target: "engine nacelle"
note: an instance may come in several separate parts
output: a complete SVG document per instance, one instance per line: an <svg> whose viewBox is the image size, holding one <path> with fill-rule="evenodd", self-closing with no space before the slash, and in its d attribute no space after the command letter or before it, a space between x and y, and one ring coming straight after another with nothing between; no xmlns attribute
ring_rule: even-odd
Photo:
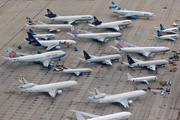
<svg viewBox="0 0 180 120"><path fill-rule="evenodd" d="M131 100L129 100L128 103L131 104L134 102Z"/></svg>
<svg viewBox="0 0 180 120"><path fill-rule="evenodd" d="M34 84L32 83L28 83L30 84L21 85L20 88L29 88L34 86Z"/></svg>
<svg viewBox="0 0 180 120"><path fill-rule="evenodd" d="M137 16L134 16L131 18L136 19L137 19Z"/></svg>
<svg viewBox="0 0 180 120"><path fill-rule="evenodd" d="M61 94L62 92L62 90L57 91L58 94Z"/></svg>
<svg viewBox="0 0 180 120"><path fill-rule="evenodd" d="M105 93L102 93L99 95L94 96L94 99L99 99L105 97Z"/></svg>

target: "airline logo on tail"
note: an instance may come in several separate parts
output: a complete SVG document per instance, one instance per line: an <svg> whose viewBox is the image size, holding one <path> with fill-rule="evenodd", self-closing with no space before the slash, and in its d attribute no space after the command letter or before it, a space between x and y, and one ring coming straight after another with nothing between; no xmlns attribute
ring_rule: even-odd
<svg viewBox="0 0 180 120"><path fill-rule="evenodd" d="M10 57L15 57L16 55L17 54L13 51L12 50L9 54Z"/></svg>
<svg viewBox="0 0 180 120"><path fill-rule="evenodd" d="M111 9L120 10L121 8L116 6L114 2L112 0L111 3L113 5L108 7Z"/></svg>
<svg viewBox="0 0 180 120"><path fill-rule="evenodd" d="M53 13L49 10L48 13L49 14Z"/></svg>
<svg viewBox="0 0 180 120"><path fill-rule="evenodd" d="M120 48L121 46L120 42L119 44L118 42L116 45L117 48Z"/></svg>
<svg viewBox="0 0 180 120"><path fill-rule="evenodd" d="M83 50L84 56L86 60L91 58L85 50Z"/></svg>
<svg viewBox="0 0 180 120"><path fill-rule="evenodd" d="M78 32L74 29L72 32L72 34L77 34Z"/></svg>
<svg viewBox="0 0 180 120"><path fill-rule="evenodd" d="M96 95L97 95L97 92L95 88L94 90Z"/></svg>
<svg viewBox="0 0 180 120"><path fill-rule="evenodd" d="M24 80L24 78L22 78L23 85L24 84L26 84Z"/></svg>
<svg viewBox="0 0 180 120"><path fill-rule="evenodd" d="M99 21L94 15L94 22L92 24L96 25L100 25L102 22L103 21Z"/></svg>

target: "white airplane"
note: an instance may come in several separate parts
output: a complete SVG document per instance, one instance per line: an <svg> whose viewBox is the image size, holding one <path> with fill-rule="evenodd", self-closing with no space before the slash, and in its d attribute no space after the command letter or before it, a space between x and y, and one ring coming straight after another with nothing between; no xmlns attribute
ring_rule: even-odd
<svg viewBox="0 0 180 120"><path fill-rule="evenodd" d="M48 92L51 97L54 98L55 98L57 93L60 94L62 93L62 90L58 90L58 89L69 88L74 86L78 84L76 81L68 81L53 83L46 84L40 85L32 83L30 83L26 80L23 78L19 80L22 84L17 87L18 88L22 91L25 92Z"/></svg>
<svg viewBox="0 0 180 120"><path fill-rule="evenodd" d="M117 61L122 57L118 54L111 55L101 56L100 57L98 56L89 55L85 50L83 51L85 59L81 58L77 58L79 59L86 62L90 63L95 62L100 62L104 64L111 65L112 65L111 59L112 60L117 60Z"/></svg>
<svg viewBox="0 0 180 120"><path fill-rule="evenodd" d="M180 36L178 34L164 35L160 35L162 34L158 31L160 30L157 30L157 36L156 34L155 36L156 33L153 34L155 35L152 36L162 39L166 39L175 41L177 38L178 37Z"/></svg>
<svg viewBox="0 0 180 120"><path fill-rule="evenodd" d="M69 47L71 45L75 44L77 43L73 40L54 40L46 41L40 40L36 40L36 38L34 38L32 34L28 32L27 33L29 38L26 38L24 39L28 44L36 46L43 46L48 48L45 50L50 50L55 47L58 48L60 48L60 45L67 45Z"/></svg>
<svg viewBox="0 0 180 120"><path fill-rule="evenodd" d="M176 24L175 22L172 24L170 25L176 27L180 25L180 23L178 24Z"/></svg>
<svg viewBox="0 0 180 120"><path fill-rule="evenodd" d="M161 23L160 25L160 29L154 26L155 29L161 31L159 32L168 33L172 33L177 34L178 28L177 27L173 28L164 29Z"/></svg>
<svg viewBox="0 0 180 120"><path fill-rule="evenodd" d="M25 24L27 27L32 28L44 29L48 29L50 31L48 32L58 31L59 33L60 29L61 28L69 28L73 25L67 24L47 24L40 21L37 21L42 24L34 24L33 21L29 20L31 19L27 17L28 23L29 24Z"/></svg>
<svg viewBox="0 0 180 120"><path fill-rule="evenodd" d="M148 20L149 17L153 17L156 15L153 13L140 11L136 11L126 10L127 9L123 10L119 10L122 8L116 6L114 2L112 0L111 2L112 6L109 6L110 10L111 8L113 13L117 13L121 15L121 16L118 17L123 17L137 19L137 17L147 17Z"/></svg>
<svg viewBox="0 0 180 120"><path fill-rule="evenodd" d="M72 25L71 30L72 33L67 32L67 34L71 35L71 36L80 38L85 39L90 39L97 40L101 42L107 42L109 39L106 38L117 38L122 36L122 34L118 32L114 32L104 33L93 33L83 30L77 29L76 31ZM84 32L84 34L79 34L78 31Z"/></svg>
<svg viewBox="0 0 180 120"><path fill-rule="evenodd" d="M46 40L50 40L52 38L56 37L58 35L52 34L42 34L34 33L30 28L29 31L35 38L40 38Z"/></svg>
<svg viewBox="0 0 180 120"><path fill-rule="evenodd" d="M88 113L75 110L69 110L75 112L77 120L85 120L85 118L81 115L83 115L91 118L86 120L119 120L126 119L127 120L132 114L129 112L121 112L113 114L111 114L103 116L96 115Z"/></svg>
<svg viewBox="0 0 180 120"><path fill-rule="evenodd" d="M73 69L61 66L62 65L57 65L58 68L53 69L58 72L69 73L73 73L77 75L75 76L79 76L83 74L84 73L91 73L92 71L92 69L88 68L83 68Z"/></svg>
<svg viewBox="0 0 180 120"><path fill-rule="evenodd" d="M8 52L10 57L1 56L4 58L10 61L15 62L17 61L22 62L34 62L38 63L40 62L45 66L43 67L53 66L54 63L55 62L51 60L54 59L55 59L63 57L67 54L61 50L54 51L50 52L47 52L39 54L32 55L30 54L21 53L17 53L10 48L7 48L9 49L5 52Z"/></svg>
<svg viewBox="0 0 180 120"><path fill-rule="evenodd" d="M66 23L71 24L74 22L85 21L90 22L88 21L93 19L93 16L91 15L81 15L67 16L59 16L55 14L53 14L48 8L47 11L48 14L45 15L45 18L51 21L68 22Z"/></svg>
<svg viewBox="0 0 180 120"><path fill-rule="evenodd" d="M155 71L156 70L156 66L166 65L164 64L168 63L168 61L163 59L161 60L157 60L147 61L143 61L135 59L133 59L128 55L127 54L128 63L124 62L121 62L131 68L136 67L145 67L151 70Z"/></svg>
<svg viewBox="0 0 180 120"><path fill-rule="evenodd" d="M117 50L117 51L121 51L129 53L137 53L142 55L146 57L152 57L156 54L153 52L166 52L171 50L167 47L139 47L135 45L125 42L123 40L121 41L129 46L131 47L124 47L116 40L114 40L115 46L110 46L113 48Z"/></svg>
<svg viewBox="0 0 180 120"><path fill-rule="evenodd" d="M117 21L112 22L102 23L102 21L99 21L94 15L94 22L93 22L90 24L89 25L96 28L109 28L117 30L115 31L120 31L120 27L118 26L125 26L128 27L126 26L132 23L131 20L127 20Z"/></svg>
<svg viewBox="0 0 180 120"><path fill-rule="evenodd" d="M154 81L159 78L156 77L158 76L153 76L139 77L135 77L131 76L128 72L127 74L128 78L128 81L137 82L142 82L148 84L150 83L147 81Z"/></svg>
<svg viewBox="0 0 180 120"><path fill-rule="evenodd" d="M101 93L95 88L94 87L94 92L87 91L92 94L94 95L90 97L88 97L88 98L93 101L99 103L118 103L122 104L125 108L129 108L128 102L130 104L131 104L134 102L131 100L128 101L129 98L138 97L139 97L143 95L147 93L146 92L142 90L138 90L124 93L112 95L104 94L106 93Z"/></svg>

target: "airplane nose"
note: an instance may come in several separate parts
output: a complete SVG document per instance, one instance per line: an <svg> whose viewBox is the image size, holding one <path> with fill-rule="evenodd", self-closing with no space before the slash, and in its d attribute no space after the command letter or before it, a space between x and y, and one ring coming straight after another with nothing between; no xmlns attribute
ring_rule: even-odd
<svg viewBox="0 0 180 120"><path fill-rule="evenodd" d="M77 85L78 84L75 80L74 83L74 85Z"/></svg>
<svg viewBox="0 0 180 120"><path fill-rule="evenodd" d="M76 41L73 41L72 44L76 44Z"/></svg>

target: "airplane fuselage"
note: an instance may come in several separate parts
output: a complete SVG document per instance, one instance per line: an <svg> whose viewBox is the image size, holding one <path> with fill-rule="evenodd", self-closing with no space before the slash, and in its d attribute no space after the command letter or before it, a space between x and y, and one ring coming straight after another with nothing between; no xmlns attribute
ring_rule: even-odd
<svg viewBox="0 0 180 120"><path fill-rule="evenodd" d="M154 80L158 79L157 78L157 76L148 76L144 77L138 77L130 79L130 81L137 82L143 82L143 80L149 81Z"/></svg>
<svg viewBox="0 0 180 120"><path fill-rule="evenodd" d="M73 25L65 24L47 24L45 25L39 24L35 25L29 25L30 28L35 28L42 29L46 29L59 28L69 28Z"/></svg>
<svg viewBox="0 0 180 120"><path fill-rule="evenodd" d="M88 72L92 72L92 69L88 68L80 68L76 69L65 69L62 71L60 71L66 73L70 73L81 72L79 73L83 72L81 73Z"/></svg>
<svg viewBox="0 0 180 120"><path fill-rule="evenodd" d="M42 46L46 46L47 47L53 45L70 45L75 44L77 43L73 40L54 40L46 41L38 40L38 41L41 45ZM40 45L36 44L34 44L38 46Z"/></svg>
<svg viewBox="0 0 180 120"><path fill-rule="evenodd" d="M136 62L131 65L135 66L139 66L144 67L152 65L164 65L169 62L166 60L153 60L151 61L144 61Z"/></svg>
<svg viewBox="0 0 180 120"><path fill-rule="evenodd" d="M132 23L131 20L123 20L121 21L110 22L99 24L101 25L94 26L97 28L113 28L115 26L126 26Z"/></svg>
<svg viewBox="0 0 180 120"><path fill-rule="evenodd" d="M48 39L52 38L56 36L55 34L35 34L37 35L32 35L36 38L44 38Z"/></svg>
<svg viewBox="0 0 180 120"><path fill-rule="evenodd" d="M161 32L168 33L176 33L178 30L177 26L176 28L170 28L162 30L158 30Z"/></svg>
<svg viewBox="0 0 180 120"><path fill-rule="evenodd" d="M45 16L45 18L51 21L56 21L59 22L57 21L62 22L75 21L88 21L93 19L93 16L89 15L75 15L71 16L58 16L50 18L50 17Z"/></svg>

